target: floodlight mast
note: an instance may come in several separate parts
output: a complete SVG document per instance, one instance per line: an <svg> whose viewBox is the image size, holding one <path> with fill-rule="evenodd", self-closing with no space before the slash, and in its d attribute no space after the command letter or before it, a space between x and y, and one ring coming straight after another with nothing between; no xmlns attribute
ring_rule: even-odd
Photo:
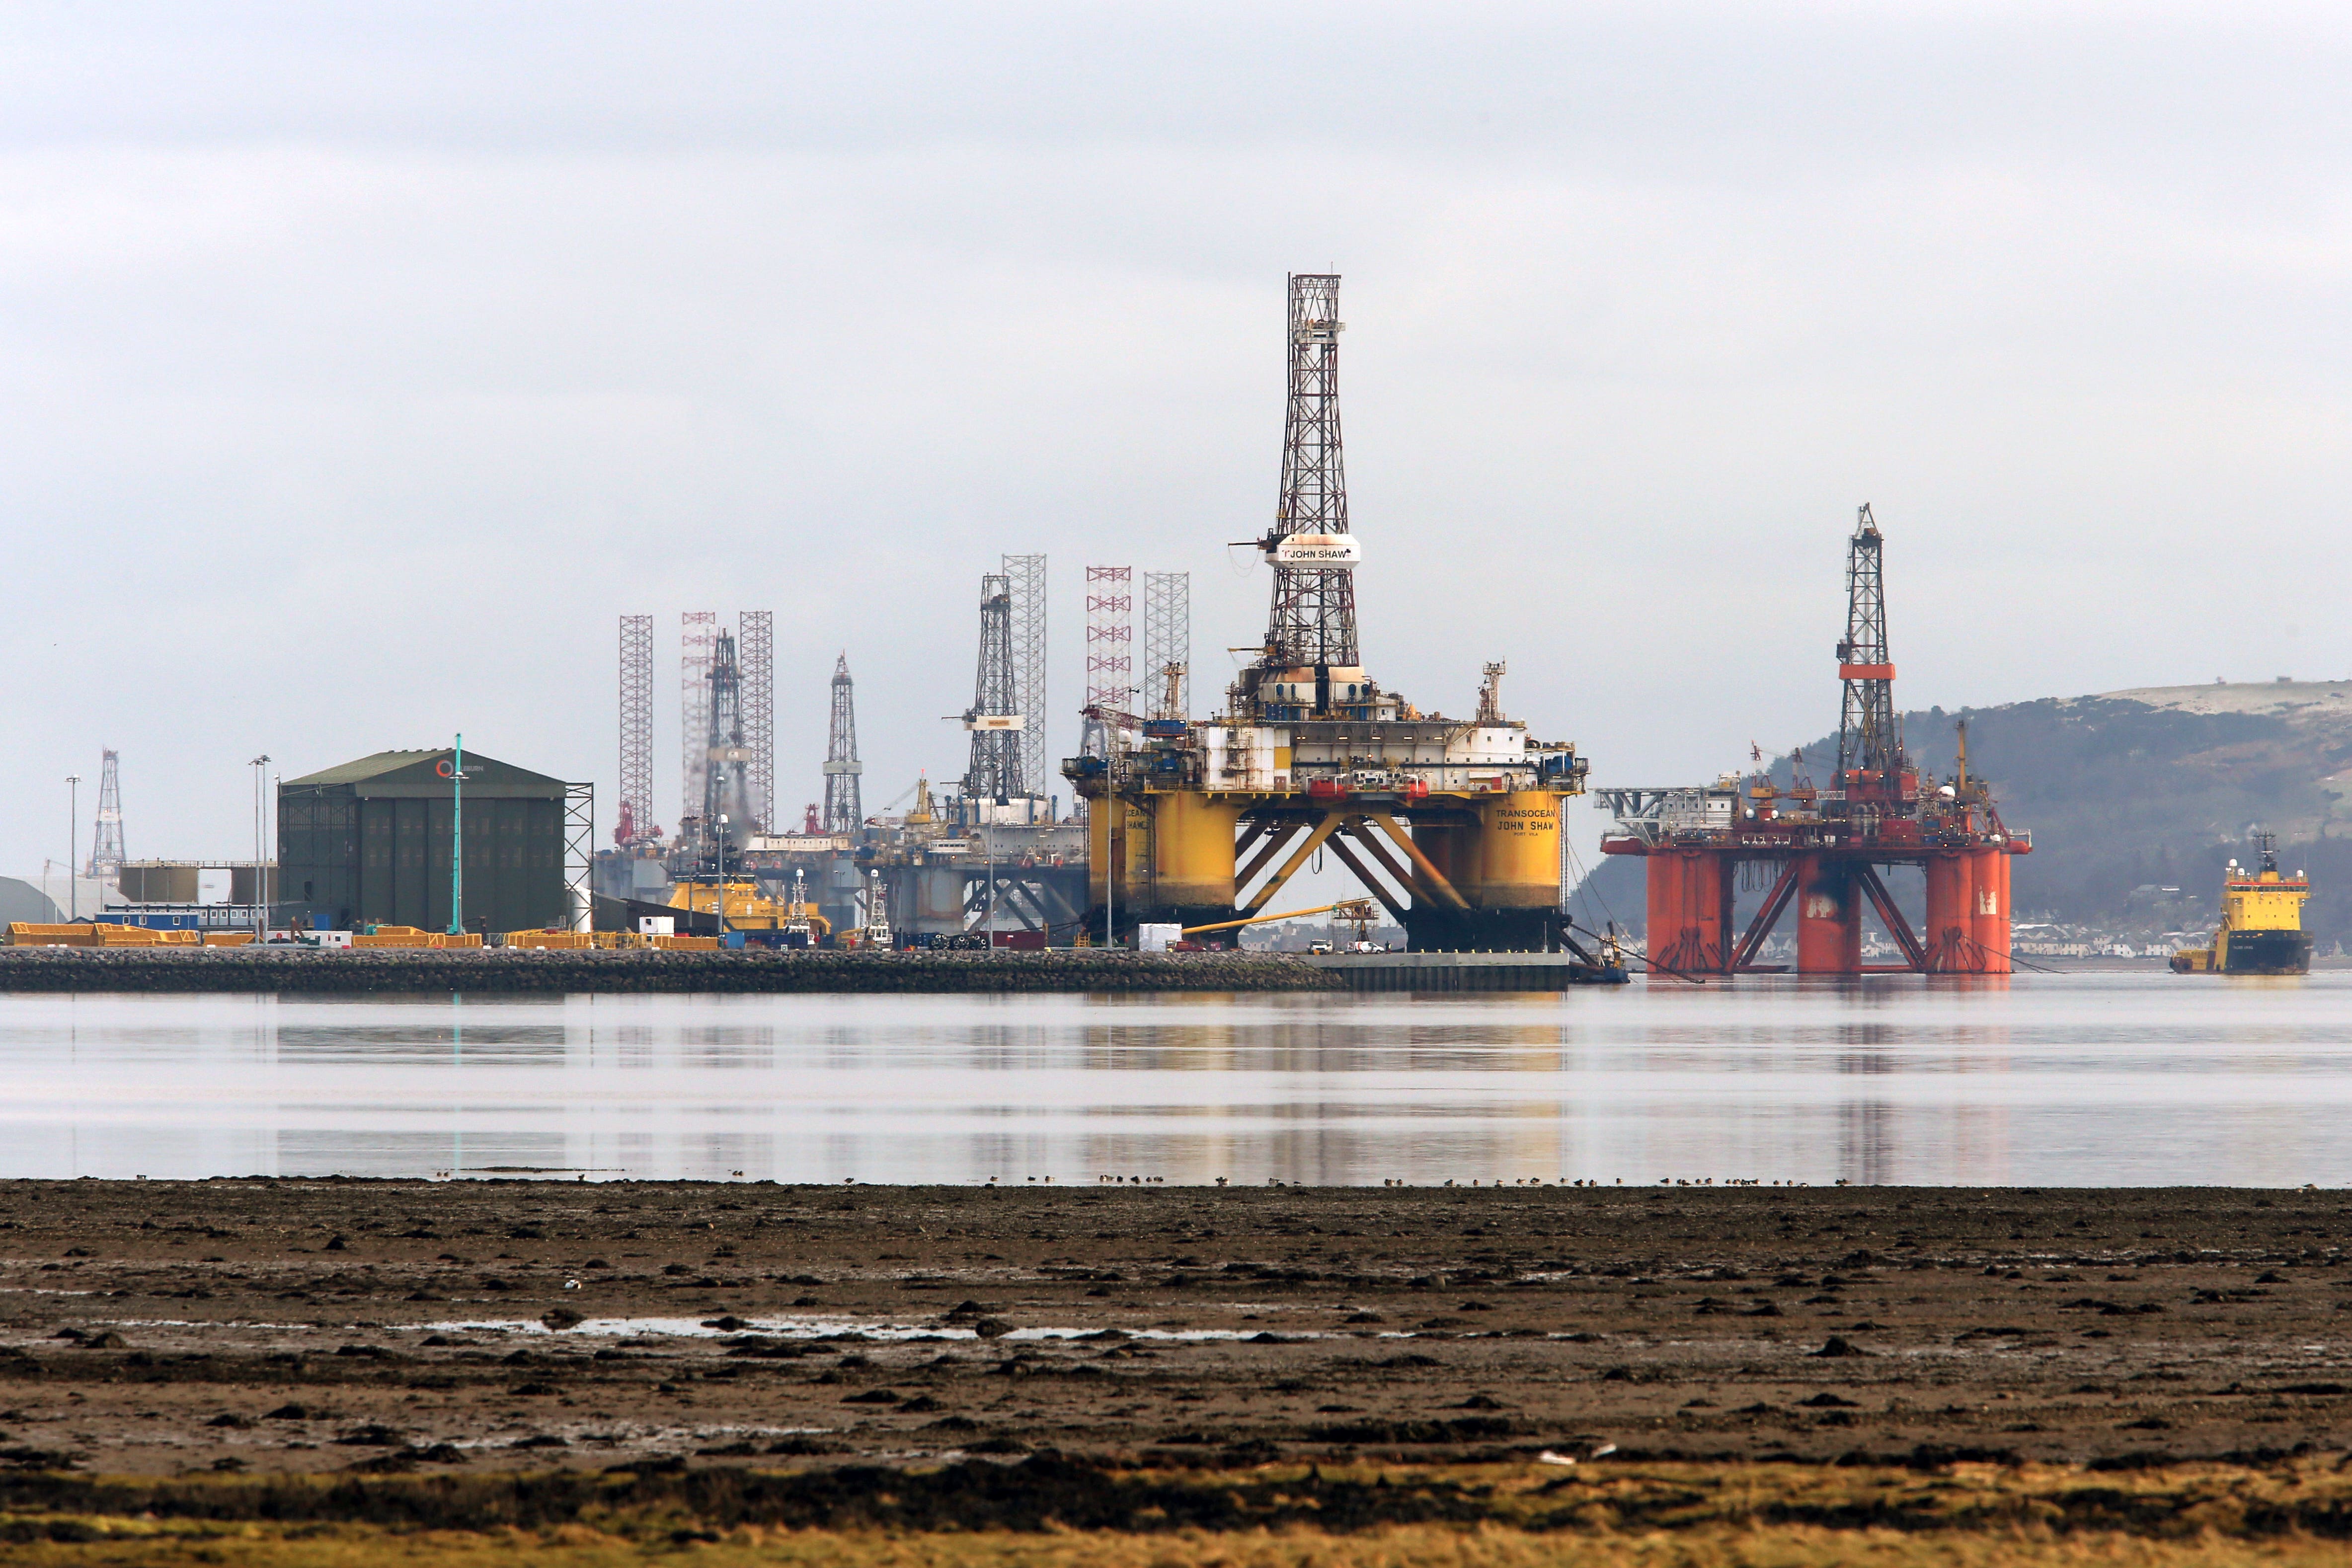
<svg viewBox="0 0 2352 1568"><path fill-rule="evenodd" d="M448 934L455 936L463 934L463 841L462 784L464 777L462 733L456 735L449 774L452 784L453 816L453 839L451 870L452 910Z"/></svg>

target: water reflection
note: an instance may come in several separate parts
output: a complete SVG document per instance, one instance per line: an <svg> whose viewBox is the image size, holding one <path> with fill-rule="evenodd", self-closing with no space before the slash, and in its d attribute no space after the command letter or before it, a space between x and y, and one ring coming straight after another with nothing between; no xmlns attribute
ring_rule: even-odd
<svg viewBox="0 0 2352 1568"><path fill-rule="evenodd" d="M2341 1018L2352 975L2252 990L2158 975L2021 976L2009 984L1772 982L1549 997L576 997L504 1000L0 997L0 1175L552 1173L727 1179L1089 1183L1103 1175L1329 1183L1702 1179L1998 1183L2333 1183L2352 1180L2352 1149L2336 1135L2352 1089Z"/></svg>

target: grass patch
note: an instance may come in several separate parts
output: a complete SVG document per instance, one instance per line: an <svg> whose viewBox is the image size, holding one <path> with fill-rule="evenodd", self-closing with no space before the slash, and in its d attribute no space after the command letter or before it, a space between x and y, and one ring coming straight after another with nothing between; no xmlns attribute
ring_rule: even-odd
<svg viewBox="0 0 2352 1568"><path fill-rule="evenodd" d="M810 1568L1533 1568L1559 1563L1585 1568L1822 1568L1860 1563L1889 1568L2330 1568L2345 1561L2341 1544L2305 1538L2259 1542L2214 1537L2173 1541L2102 1535L2058 1538L2031 1533L1920 1536L1888 1531L1840 1531L1798 1527L1705 1530L1685 1533L1562 1537L1490 1526L1469 1530L1403 1525L1345 1537L1305 1531L1151 1535L1115 1532L905 1534L741 1530L647 1542L572 1526L551 1531L401 1534L348 1527L300 1532L270 1526L194 1533L164 1529L11 1547L6 1561L38 1568L177 1568L184 1564L236 1564L239 1568L601 1568L679 1560L716 1568L757 1564Z"/></svg>
<svg viewBox="0 0 2352 1568"><path fill-rule="evenodd" d="M404 1568L484 1563L589 1568L691 1553L698 1562L943 1568L1002 1564L1364 1568L1552 1563L1769 1567L1839 1563L2139 1565L2341 1563L2352 1535L2352 1479L2317 1458L2272 1465L2189 1465L2099 1474L2071 1467L1958 1463L1938 1467L1606 1463L1567 1469L1529 1464L1139 1472L1041 1456L1013 1466L959 1465L919 1472L861 1467L785 1473L730 1468L517 1476L207 1477L160 1481L28 1474L0 1479L0 1555L12 1564L245 1563L265 1568L398 1563Z"/></svg>

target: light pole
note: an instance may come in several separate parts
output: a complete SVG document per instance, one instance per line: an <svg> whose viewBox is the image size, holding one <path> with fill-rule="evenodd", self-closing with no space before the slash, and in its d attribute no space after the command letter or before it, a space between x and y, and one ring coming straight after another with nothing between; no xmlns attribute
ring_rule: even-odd
<svg viewBox="0 0 2352 1568"><path fill-rule="evenodd" d="M78 920L78 890L77 871L78 838L78 792L79 775L68 775L69 789L68 853L66 864L68 884L69 904L69 921Z"/></svg>
<svg viewBox="0 0 2352 1568"><path fill-rule="evenodd" d="M453 790L453 837L451 879L452 895L452 912L448 935L462 935L464 929L462 909L463 889L462 858L463 850L462 782L465 775L463 765L462 733L456 735L452 760L448 766Z"/></svg>
<svg viewBox="0 0 2352 1568"><path fill-rule="evenodd" d="M267 768L270 760L266 752L251 760L249 765L254 768L254 858L252 896L254 900L255 939L257 942L266 942L268 901L263 858L263 789Z"/></svg>

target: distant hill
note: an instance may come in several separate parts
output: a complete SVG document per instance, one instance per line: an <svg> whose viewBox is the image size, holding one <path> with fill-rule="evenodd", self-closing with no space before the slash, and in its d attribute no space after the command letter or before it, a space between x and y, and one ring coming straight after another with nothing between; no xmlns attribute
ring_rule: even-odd
<svg viewBox="0 0 2352 1568"><path fill-rule="evenodd" d="M1906 748L1924 771L1945 776L1954 768L1956 720L1968 719L1971 772L1990 781L2005 822L2032 835L2035 852L2014 861L2014 898L2020 915L2117 927L2130 917L2135 889L2172 885L2202 899L2209 919L2222 867L2230 858L2250 858L2249 835L2256 826L2279 834L2282 865L2312 873L2315 891L2305 919L2323 952L2352 930L2352 683L2285 682L2154 688L1947 712L1939 708L1904 715ZM1643 905L1639 861L1609 857L1588 880L1590 890L1631 922ZM1801 747L1808 773L1825 783L1836 756L1833 734ZM1790 779L1790 758L1772 764L1777 780Z"/></svg>

